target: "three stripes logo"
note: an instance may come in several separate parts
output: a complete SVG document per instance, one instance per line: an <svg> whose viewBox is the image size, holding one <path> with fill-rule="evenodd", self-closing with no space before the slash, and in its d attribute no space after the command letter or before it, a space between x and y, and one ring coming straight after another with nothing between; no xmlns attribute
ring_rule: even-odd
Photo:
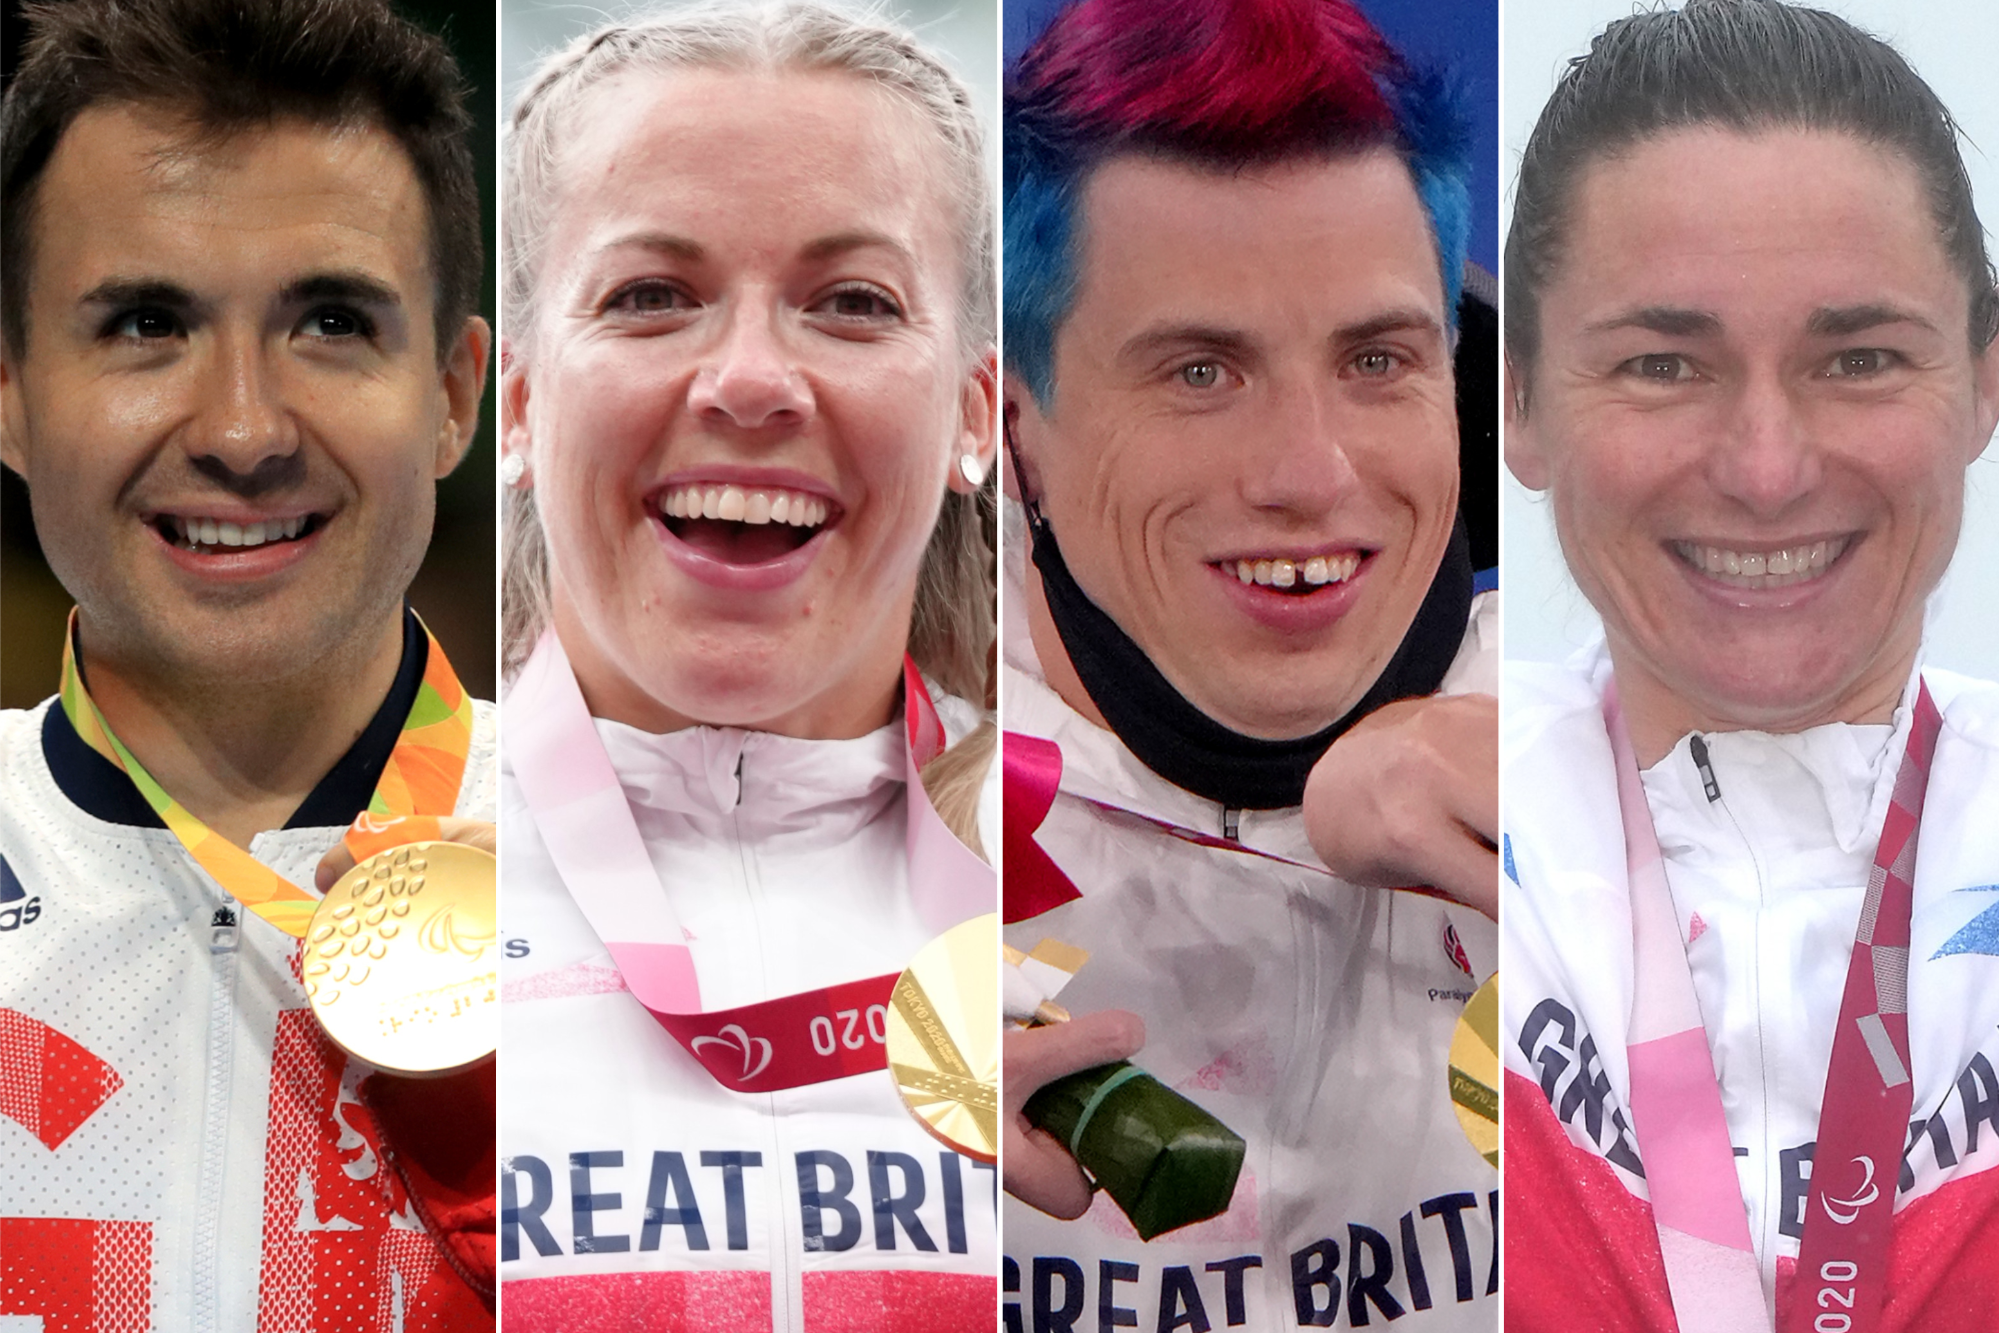
<svg viewBox="0 0 1999 1333"><path fill-rule="evenodd" d="M11 866L0 855L0 933L17 930L36 921L41 913L40 897L29 895Z"/></svg>

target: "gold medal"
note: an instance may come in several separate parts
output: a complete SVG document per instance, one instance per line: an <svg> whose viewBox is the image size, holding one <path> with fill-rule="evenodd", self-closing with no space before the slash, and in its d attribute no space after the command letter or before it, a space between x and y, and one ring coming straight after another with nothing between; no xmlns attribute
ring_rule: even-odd
<svg viewBox="0 0 1999 1333"><path fill-rule="evenodd" d="M317 905L304 938L303 978L312 1009L326 1034L350 1055L386 1072L411 1075L444 1073L470 1065L491 1054L497 1045L499 1006L495 857L477 848L442 841L407 844L371 856L344 875Z"/></svg>
<svg viewBox="0 0 1999 1333"><path fill-rule="evenodd" d="M1498 1025L1499 1021L1498 978L1496 973L1476 991L1458 1020L1450 1047L1448 1078L1453 1107L1460 1124L1475 1150L1496 1168L1500 1155Z"/></svg>
<svg viewBox="0 0 1999 1333"><path fill-rule="evenodd" d="M890 1071L906 1107L931 1134L958 1152L984 1163L997 1162L1000 1036L999 971L1000 941L997 915L988 913L959 924L925 945L895 983L887 1023L887 1051Z"/></svg>

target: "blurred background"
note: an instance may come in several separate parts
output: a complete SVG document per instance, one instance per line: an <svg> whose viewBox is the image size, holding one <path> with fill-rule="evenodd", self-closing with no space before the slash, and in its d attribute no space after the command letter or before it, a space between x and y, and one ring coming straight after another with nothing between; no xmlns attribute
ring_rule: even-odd
<svg viewBox="0 0 1999 1333"><path fill-rule="evenodd" d="M884 0L884 11L941 50L972 91L991 131L987 146L997 185L998 63L997 0ZM503 107L510 109L517 94L543 58L580 33L633 14L676 8L669 0L602 0L598 3L578 3L574 0L501 0Z"/></svg>
<svg viewBox="0 0 1999 1333"><path fill-rule="evenodd" d="M1894 45L1938 95L1970 138L1960 145L1990 249L1999 213L1999 85L1991 66L1999 47L1999 7L1987 0L1815 0L1812 7L1832 12ZM1546 501L1507 475L1503 493L1505 617L1504 644L1508 658L1559 660L1601 635L1600 621L1566 573ZM1968 473L1963 530L1955 560L1929 607L1928 664L1989 678L1999 671L1999 618L1989 614L1979 590L1999 569L1999 459L1990 445ZM1503 174L1510 195L1522 153L1543 104L1569 60L1580 55L1609 22L1633 13L1632 0L1507 0Z"/></svg>
<svg viewBox="0 0 1999 1333"><path fill-rule="evenodd" d="M436 527L428 557L410 593L410 600L446 649L463 683L479 698L494 699L496 676L495 452L493 419L498 356L489 375L477 438L462 465L438 489ZM14 473L0 468L0 708L28 708L54 692L59 674L63 627L72 601L47 569L34 535L27 488ZM447 38L466 78L485 222L486 270L480 313L492 321L496 303L492 264L497 245L495 193L495 36L490 7L443 0L393 0L394 7L408 19ZM17 0L4 0L4 78L11 80L25 35Z"/></svg>

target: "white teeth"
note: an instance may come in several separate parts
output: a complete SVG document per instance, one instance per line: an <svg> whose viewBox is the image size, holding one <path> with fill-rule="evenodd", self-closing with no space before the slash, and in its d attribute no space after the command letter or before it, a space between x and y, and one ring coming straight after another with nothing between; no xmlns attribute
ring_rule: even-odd
<svg viewBox="0 0 1999 1333"><path fill-rule="evenodd" d="M1255 560L1237 559L1234 571L1240 582L1289 589L1300 583L1313 587L1342 582L1352 577L1358 567L1361 557L1358 552L1349 551L1329 556L1313 556L1301 561L1282 557Z"/></svg>
<svg viewBox="0 0 1999 1333"><path fill-rule="evenodd" d="M192 547L201 545L240 548L254 548L273 541L297 539L308 522L306 515L241 524L229 521L171 515L167 519L178 543Z"/></svg>
<svg viewBox="0 0 1999 1333"><path fill-rule="evenodd" d="M1686 542L1672 544L1682 559L1723 583L1746 588L1777 588L1818 578L1843 552L1851 539L1844 537L1778 549L1746 552Z"/></svg>
<svg viewBox="0 0 1999 1333"><path fill-rule="evenodd" d="M702 518L758 525L776 523L799 527L816 527L826 522L830 510L827 501L802 493L772 488L752 489L729 485L696 485L672 487L659 502L662 514L670 518Z"/></svg>

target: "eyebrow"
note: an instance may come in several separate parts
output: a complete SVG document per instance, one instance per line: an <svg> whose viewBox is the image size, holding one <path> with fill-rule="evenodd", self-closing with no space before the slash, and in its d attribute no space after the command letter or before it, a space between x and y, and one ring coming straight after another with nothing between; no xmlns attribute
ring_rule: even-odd
<svg viewBox="0 0 1999 1333"><path fill-rule="evenodd" d="M692 262L697 262L707 257L704 247L691 239L671 233L652 231L640 231L619 236L597 247L596 253L601 255L618 249L630 247L664 253Z"/></svg>
<svg viewBox="0 0 1999 1333"><path fill-rule="evenodd" d="M368 274L358 271L344 270L306 275L287 284L280 294L280 302L288 305L333 300L390 308L401 307L403 298L395 288Z"/></svg>
<svg viewBox="0 0 1999 1333"><path fill-rule="evenodd" d="M1426 333L1441 338L1445 332L1439 321L1429 312L1416 308L1397 308L1336 329L1333 336L1336 341L1343 343L1362 342L1388 333L1407 332Z"/></svg>
<svg viewBox="0 0 1999 1333"><path fill-rule="evenodd" d="M1912 311L1885 304L1863 304L1849 307L1822 307L1812 313L1807 322L1807 331L1818 336L1841 337L1890 324L1910 324L1933 333L1939 332L1931 321Z"/></svg>
<svg viewBox="0 0 1999 1333"><path fill-rule="evenodd" d="M1239 359L1250 359L1255 351L1252 339L1240 331L1219 326L1192 324L1172 324L1147 329L1127 340L1120 349L1120 359L1147 359L1164 353L1196 350L1207 351Z"/></svg>
<svg viewBox="0 0 1999 1333"><path fill-rule="evenodd" d="M1710 336L1721 332L1722 322L1718 316L1710 312L1686 308L1662 306L1649 306L1627 312L1586 326L1585 333L1601 333L1633 328L1676 337Z"/></svg>
<svg viewBox="0 0 1999 1333"><path fill-rule="evenodd" d="M175 283L159 279L113 277L106 279L84 293L77 304L85 306L159 306L180 309L192 308L199 303L191 291Z"/></svg>
<svg viewBox="0 0 1999 1333"><path fill-rule="evenodd" d="M888 250L905 260L914 260L908 247L895 238L885 233L863 230L856 230L832 234L813 241L802 249L801 256L806 262L822 262L860 249L879 248Z"/></svg>

